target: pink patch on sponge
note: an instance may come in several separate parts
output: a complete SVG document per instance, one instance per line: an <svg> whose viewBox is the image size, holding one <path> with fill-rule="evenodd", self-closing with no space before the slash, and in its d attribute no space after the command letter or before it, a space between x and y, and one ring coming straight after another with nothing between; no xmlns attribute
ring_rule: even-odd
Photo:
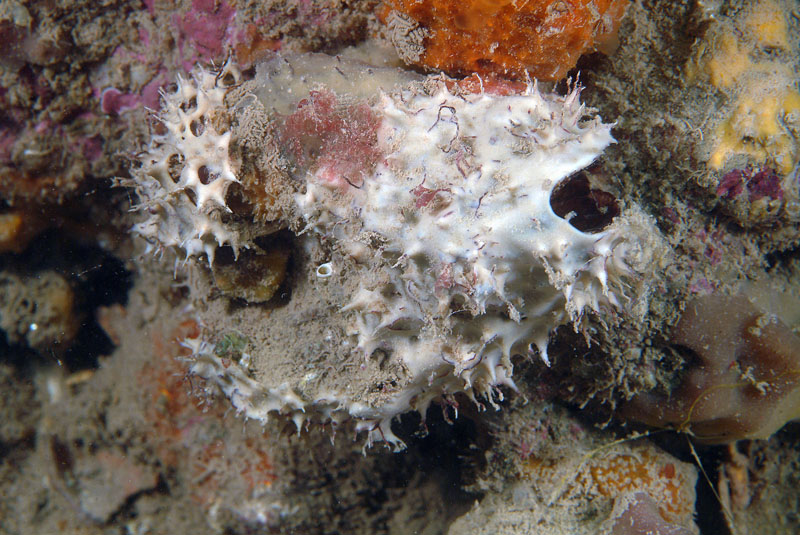
<svg viewBox="0 0 800 535"><path fill-rule="evenodd" d="M295 111L287 117L282 128L280 141L283 148L292 158L298 170L312 171L319 182L334 189L361 188L365 176L369 176L381 156L377 135L380 119L366 103L342 103L333 92L326 90L313 90L306 99L299 102Z"/></svg>

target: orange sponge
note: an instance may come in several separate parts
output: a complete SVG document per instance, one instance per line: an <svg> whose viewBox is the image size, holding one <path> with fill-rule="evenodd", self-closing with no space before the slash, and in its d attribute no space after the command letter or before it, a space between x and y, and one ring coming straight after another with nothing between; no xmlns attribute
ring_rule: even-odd
<svg viewBox="0 0 800 535"><path fill-rule="evenodd" d="M574 66L581 54L594 51L610 52L616 45L616 33L629 0L531 0L522 2L514 0L386 0L380 18L387 24L390 38L402 58L408 63L442 70L451 75L480 74L492 73L521 79L527 70L531 77L543 80L560 80Z"/></svg>

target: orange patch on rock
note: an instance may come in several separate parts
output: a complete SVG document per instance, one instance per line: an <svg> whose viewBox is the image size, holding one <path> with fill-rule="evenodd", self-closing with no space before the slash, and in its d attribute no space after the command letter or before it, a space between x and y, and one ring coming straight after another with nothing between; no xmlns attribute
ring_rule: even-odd
<svg viewBox="0 0 800 535"><path fill-rule="evenodd" d="M281 48L281 44L280 40L266 38L260 33L257 25L253 24L248 24L244 29L242 41L235 46L234 49L238 64L243 68L248 68L271 57L272 54Z"/></svg>
<svg viewBox="0 0 800 535"><path fill-rule="evenodd" d="M234 492L242 499L251 497L270 487L277 477L266 445L253 438L226 440L232 429L240 430L240 423L225 416L230 407L223 398L203 399L192 393L193 388L202 391L200 377L189 377L186 363L179 358L189 356L189 350L179 343L186 338L197 338L200 334L200 327L194 319L181 322L167 337L160 330L154 330L151 336L153 363L145 368L139 378L145 398L145 417L150 426L150 438L155 447L157 457L167 466L174 467L190 486L190 495L194 501L205 506L211 506L222 492Z"/></svg>
<svg viewBox="0 0 800 535"><path fill-rule="evenodd" d="M19 209L0 214L0 253L21 253L35 236L46 226L41 218L32 212Z"/></svg>
<svg viewBox="0 0 800 535"><path fill-rule="evenodd" d="M152 350L154 361L151 365L144 368L139 378L146 404L145 417L152 427L152 437L158 446L158 456L166 465L176 465L183 453L185 432L190 423L207 415L208 407L203 407L201 400L190 394L191 387L187 379L188 373L186 364L177 357L188 356L189 351L180 345L181 340L199 335L199 326L194 320L182 322L167 338L160 330L154 330L151 336ZM212 407L220 418L225 411L221 407Z"/></svg>
<svg viewBox="0 0 800 535"><path fill-rule="evenodd" d="M387 0L378 17L389 26L390 38L404 58L418 65L441 70L451 75L482 74L492 73L514 78L524 78L526 71L534 78L553 81L562 79L584 53L596 51L608 53L616 47L617 34L628 0L533 0L522 2L507 0ZM412 52L402 51L403 47L409 47Z"/></svg>
<svg viewBox="0 0 800 535"><path fill-rule="evenodd" d="M595 484L599 493L607 497L614 497L621 494L638 490L643 490L652 496L659 504L659 511L664 520L672 523L693 510L695 503L686 503L681 494L682 483L676 476L673 463L662 464L645 450L638 455L613 455L590 467L591 483Z"/></svg>
<svg viewBox="0 0 800 535"><path fill-rule="evenodd" d="M650 447L641 447L628 452L619 451L593 456L584 461L576 468L570 463L559 460L530 458L524 461L524 478L533 481L544 482L562 489L561 497L585 496L593 494L612 499L637 492L644 492L651 496L658 505L660 515L665 521L682 523L691 519L694 509L694 480L684 469L676 470L676 462L669 461L667 456Z"/></svg>

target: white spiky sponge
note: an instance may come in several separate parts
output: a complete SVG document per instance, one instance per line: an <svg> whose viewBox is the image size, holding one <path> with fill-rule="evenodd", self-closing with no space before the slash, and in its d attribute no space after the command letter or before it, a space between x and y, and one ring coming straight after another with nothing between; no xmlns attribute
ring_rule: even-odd
<svg viewBox="0 0 800 535"><path fill-rule="evenodd" d="M141 166L133 171L134 179L122 183L132 186L138 195L140 203L133 208L148 215L146 219L134 226L133 231L143 237L156 249L170 248L181 251L185 258L205 255L211 263L217 246L230 245L237 249L242 246L236 233L222 223L220 213L226 211L225 194L231 183L238 182L228 152L231 133L222 130L220 116L226 113L224 98L230 86L239 80L238 70L231 64L227 64L219 71L195 70L191 81L179 77L175 91L162 93L162 108L157 116L160 130L154 134L147 148L139 157Z"/></svg>
<svg viewBox="0 0 800 535"><path fill-rule="evenodd" d="M352 87L349 94L336 94L332 84L359 79L342 60L330 60L331 69L322 69L314 56L315 69L331 73L329 86L323 79L305 93L279 85L301 79L298 64L265 69L269 74L248 83L253 95L270 95L260 106L287 109L290 115L273 114L274 138L305 185L295 197L293 228L302 228L297 238L304 250L334 251L348 259L347 279L358 283L329 319L334 331L343 324L345 353L369 359L377 350L402 370L401 383L390 396L354 396L369 384L318 383L314 395L300 396L311 391L309 382L284 373L272 384L269 373L246 373L239 364L221 359L206 340L187 341L193 352L192 370L220 387L245 416L263 420L272 412L291 414L299 423L308 417L312 406L326 418L355 417L370 439L402 444L389 428L392 418L413 408L423 413L431 401L458 393L492 399L501 384L513 387L511 355L537 353L547 362L547 336L558 326L571 321L578 325L587 310L599 314L640 314L647 299L647 273L662 246L652 222L633 207L626 210L610 225L594 233L583 232L555 213L550 200L557 185L596 160L613 140L609 126L581 106L577 88L565 96L541 94L535 84L502 94L454 89L451 81L435 77L369 96ZM190 255L236 240L213 212L221 198L195 184L197 173L184 168L187 179L171 180L165 161L177 151L162 148L168 141L158 138L157 157L136 177L141 191L159 211L136 229L164 244L181 246ZM201 164L213 170L221 189L234 180L225 151L227 134L211 134L208 126L204 135L219 149ZM173 143L192 123L182 118L177 95L172 109L163 115ZM253 361L274 368L297 357L266 351ZM209 102L224 104L207 74L195 79ZM175 208L175 191L190 188L196 193L193 203L182 201L186 215ZM338 266L326 263L315 284L323 285ZM199 140L182 138L180 154L189 155ZM334 308L330 302L311 303L309 315ZM285 326L272 323L270 331L293 328L288 312ZM285 369L313 369L311 363L294 362ZM379 71L369 69L369 84L379 83ZM275 310L268 321L279 322L280 312Z"/></svg>

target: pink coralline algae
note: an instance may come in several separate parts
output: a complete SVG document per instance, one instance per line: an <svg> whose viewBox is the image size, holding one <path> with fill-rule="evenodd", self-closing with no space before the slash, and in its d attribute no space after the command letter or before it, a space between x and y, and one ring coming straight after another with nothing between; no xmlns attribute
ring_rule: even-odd
<svg viewBox="0 0 800 535"><path fill-rule="evenodd" d="M725 233L721 230L717 229L708 234L708 239L705 251L704 252L704 256L709 259L711 265L719 264L723 259L723 249L718 245L725 243L726 239ZM706 239L706 234L704 230L699 235L702 239Z"/></svg>
<svg viewBox="0 0 800 535"><path fill-rule="evenodd" d="M629 499L626 509L617 517L612 529L612 535L692 535L692 531L679 524L666 521L659 512L658 505L652 497L644 492L638 492Z"/></svg>
<svg viewBox="0 0 800 535"><path fill-rule="evenodd" d="M736 169L725 174L722 178L716 190L718 196L730 199L738 197L744 189L744 173L740 170Z"/></svg>
<svg viewBox="0 0 800 535"><path fill-rule="evenodd" d="M713 293L716 289L716 285L704 277L703 277L693 279L689 286L690 293L697 295L705 295Z"/></svg>
<svg viewBox="0 0 800 535"><path fill-rule="evenodd" d="M746 188L749 199L753 201L768 197L772 199L783 199L783 193L779 177L773 168L764 167L756 170L750 168L742 169L734 169L723 176L716 190L718 196L728 199L733 199L739 196Z"/></svg>
<svg viewBox="0 0 800 535"><path fill-rule="evenodd" d="M17 134L10 128L6 126L2 126L0 129L0 163L7 163L11 161L11 156L14 144L17 138Z"/></svg>
<svg viewBox="0 0 800 535"><path fill-rule="evenodd" d="M179 30L178 47L182 53L186 43L191 43L200 56L187 59L188 71L196 63L198 59L207 61L221 58L226 43L230 42L232 37L228 30L234 28L231 24L236 13L235 9L223 1L218 6L214 0L193 0L191 10L181 17L177 14L173 16L173 22Z"/></svg>
<svg viewBox="0 0 800 535"><path fill-rule="evenodd" d="M118 114L124 111L137 107L141 98L137 95L129 93L123 93L114 87L110 87L103 90L100 96L101 108L102 112L106 114Z"/></svg>
<svg viewBox="0 0 800 535"><path fill-rule="evenodd" d="M763 168L753 175L747 182L747 187L749 195L752 200L757 200L765 197L769 197L773 199L779 199L783 198L783 191L780 184L780 179L774 170L770 168Z"/></svg>
<svg viewBox="0 0 800 535"><path fill-rule="evenodd" d="M156 111L160 107L159 96L159 89L167 84L167 80L164 74L160 74L144 85L139 93L125 93L114 87L108 87L99 92L99 96L101 111L106 114L115 115L143 106Z"/></svg>
<svg viewBox="0 0 800 535"><path fill-rule="evenodd" d="M143 4L144 4L146 9L150 15L154 15L155 11L155 0L143 0Z"/></svg>
<svg viewBox="0 0 800 535"><path fill-rule="evenodd" d="M102 138L98 135L82 138L73 143L73 148L83 154L87 161L92 162L99 160L103 155L103 143Z"/></svg>

